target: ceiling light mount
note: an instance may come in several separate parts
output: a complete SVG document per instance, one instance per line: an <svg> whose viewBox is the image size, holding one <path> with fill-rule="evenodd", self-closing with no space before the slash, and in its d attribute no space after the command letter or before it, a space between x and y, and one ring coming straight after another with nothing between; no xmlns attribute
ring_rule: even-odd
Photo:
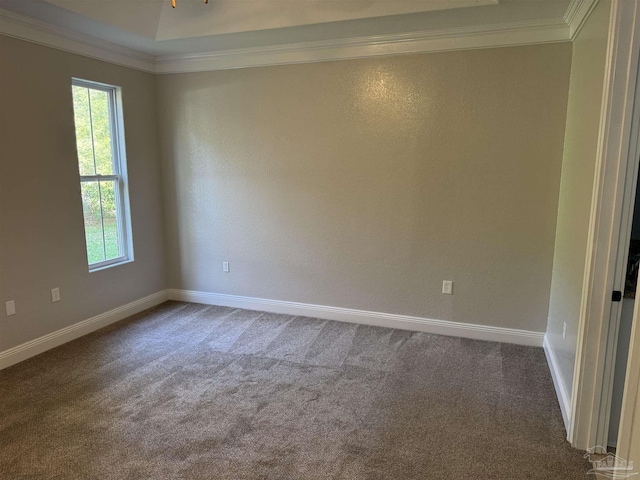
<svg viewBox="0 0 640 480"><path fill-rule="evenodd" d="M171 0L171 4L172 8L176 8L176 0ZM204 0L204 4L208 4L208 0Z"/></svg>

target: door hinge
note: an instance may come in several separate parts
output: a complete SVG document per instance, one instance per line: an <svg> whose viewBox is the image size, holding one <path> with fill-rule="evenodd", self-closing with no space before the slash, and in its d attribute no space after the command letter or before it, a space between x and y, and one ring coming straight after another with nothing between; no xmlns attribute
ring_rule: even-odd
<svg viewBox="0 0 640 480"><path fill-rule="evenodd" d="M612 294L612 301L615 302L620 302L622 299L622 292L617 290L614 290Z"/></svg>

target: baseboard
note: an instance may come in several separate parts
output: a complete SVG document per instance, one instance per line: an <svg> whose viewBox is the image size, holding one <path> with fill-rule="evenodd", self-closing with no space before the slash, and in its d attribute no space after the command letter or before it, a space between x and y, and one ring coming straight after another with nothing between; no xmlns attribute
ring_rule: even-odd
<svg viewBox="0 0 640 480"><path fill-rule="evenodd" d="M168 299L167 290L163 290L122 306L43 336L4 351L0 353L0 370L73 340L130 316L162 303Z"/></svg>
<svg viewBox="0 0 640 480"><path fill-rule="evenodd" d="M571 408L570 397L565 384L560 373L559 367L555 353L549 342L548 338L545 334L543 346L553 381L556 393L560 406L565 427L566 430L569 431L569 421Z"/></svg>
<svg viewBox="0 0 640 480"><path fill-rule="evenodd" d="M168 291L169 299L188 302L215 305L293 315L300 315L339 321L417 331L475 339L542 347L544 333L523 330L455 322L418 317L327 306L215 293L170 289Z"/></svg>

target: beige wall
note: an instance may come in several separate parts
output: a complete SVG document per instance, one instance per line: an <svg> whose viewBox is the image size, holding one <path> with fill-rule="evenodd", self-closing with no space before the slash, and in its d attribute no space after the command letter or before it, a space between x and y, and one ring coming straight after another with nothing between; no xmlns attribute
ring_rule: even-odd
<svg viewBox="0 0 640 480"><path fill-rule="evenodd" d="M159 165L157 150L157 126L155 80L151 75L6 37L0 35L0 226L0 306L0 351L104 312L165 288L164 258ZM71 80L73 76L122 86L135 254L135 262L93 273L88 272L85 246L71 94ZM18 313L10 317L4 316L4 301L15 299ZM61 288L62 302L52 304L49 290L56 286Z"/></svg>
<svg viewBox="0 0 640 480"><path fill-rule="evenodd" d="M609 17L611 5L610 1L601 0L574 42L568 107L560 192L547 336L558 361L562 381L570 395L573 378L581 300L583 292L583 280L595 169L596 153L603 87ZM566 340L562 338L563 322L567 324Z"/></svg>
<svg viewBox="0 0 640 480"><path fill-rule="evenodd" d="M544 332L547 320L571 53L571 44L560 44L505 48L165 76L158 77L161 152L163 163L169 281L170 287L360 309ZM443 279L455 280L454 296L440 294ZM230 261L231 273L222 274L221 261Z"/></svg>

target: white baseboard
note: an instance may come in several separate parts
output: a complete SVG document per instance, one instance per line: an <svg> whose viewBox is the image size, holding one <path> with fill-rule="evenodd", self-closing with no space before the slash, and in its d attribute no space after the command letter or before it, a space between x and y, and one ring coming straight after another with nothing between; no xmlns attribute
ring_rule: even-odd
<svg viewBox="0 0 640 480"><path fill-rule="evenodd" d="M0 370L73 340L130 316L162 303L168 299L167 289L158 292L122 306L43 336L4 351L0 353Z"/></svg>
<svg viewBox="0 0 640 480"><path fill-rule="evenodd" d="M570 396L560 372L559 367L555 353L546 335L545 334L543 346L547 360L560 406L565 427L566 430L569 431L569 422L571 407Z"/></svg>
<svg viewBox="0 0 640 480"><path fill-rule="evenodd" d="M475 339L542 347L544 333L523 330L455 322L418 317L327 306L232 295L182 290L168 289L169 299L188 302L216 305L286 314L307 316L331 320L408 330Z"/></svg>

